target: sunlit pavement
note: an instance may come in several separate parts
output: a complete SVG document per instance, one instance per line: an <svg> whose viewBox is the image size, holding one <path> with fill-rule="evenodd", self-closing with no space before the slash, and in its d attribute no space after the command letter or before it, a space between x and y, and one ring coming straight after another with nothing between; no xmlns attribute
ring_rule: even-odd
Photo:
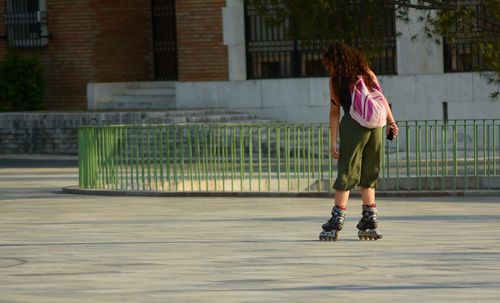
<svg viewBox="0 0 500 303"><path fill-rule="evenodd" d="M500 291L500 197L396 198L378 200L380 230L385 237L378 241L359 241L355 227L361 210L359 197L350 201L346 224L338 242L318 242L321 224L328 219L332 201L325 198L173 198L89 196L61 194L61 187L77 185L77 169L69 164L59 168L33 163L32 167L0 168L0 303L25 302L295 302L498 302Z"/></svg>

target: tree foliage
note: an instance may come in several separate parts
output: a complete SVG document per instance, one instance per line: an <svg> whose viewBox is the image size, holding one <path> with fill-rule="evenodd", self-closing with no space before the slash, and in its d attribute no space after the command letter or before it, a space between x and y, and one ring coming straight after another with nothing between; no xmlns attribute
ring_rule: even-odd
<svg viewBox="0 0 500 303"><path fill-rule="evenodd" d="M490 81L495 83L497 88L493 95L498 98L500 81L500 0L478 0L472 1L446 0L293 0L242 0L247 4L257 9L269 25L278 25L286 21L290 23L287 35L292 39L303 41L342 41L362 50L370 57L375 56L379 50L380 44L385 34L387 18L382 17L389 13L394 15L403 22L422 22L422 32L411 34L413 41L422 38L432 39L437 43L441 43L444 36L450 42L465 41L474 43L473 52L481 58L478 70L488 70L493 72ZM417 16L417 20L412 20L412 16Z"/></svg>

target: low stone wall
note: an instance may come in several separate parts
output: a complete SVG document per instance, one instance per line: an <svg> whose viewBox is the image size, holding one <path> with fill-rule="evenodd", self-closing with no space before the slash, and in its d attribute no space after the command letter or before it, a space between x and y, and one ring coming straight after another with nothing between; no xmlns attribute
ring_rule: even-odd
<svg viewBox="0 0 500 303"><path fill-rule="evenodd" d="M172 117L166 117L164 112L29 112L27 113L0 113L0 154L44 154L67 155L75 155L78 153L77 138L77 129L81 126L116 125L119 124L143 124L172 123Z"/></svg>
<svg viewBox="0 0 500 303"><path fill-rule="evenodd" d="M320 77L312 78L274 79L238 81L176 82L176 105L178 109L205 107L217 107L230 108L254 114L262 118L272 119L294 123L328 123L329 103L328 78ZM379 80L386 96L391 104L395 117L397 121L414 120L440 120L444 118L443 102L447 102L448 119L499 119L500 97L492 99L488 96L497 88L493 85L489 84L487 78L478 73L449 73L447 74L409 75L399 76L380 76Z"/></svg>

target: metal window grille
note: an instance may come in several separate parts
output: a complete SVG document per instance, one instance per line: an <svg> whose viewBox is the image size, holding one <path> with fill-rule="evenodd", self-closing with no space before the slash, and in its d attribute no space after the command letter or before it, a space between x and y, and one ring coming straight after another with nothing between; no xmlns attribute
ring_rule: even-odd
<svg viewBox="0 0 500 303"><path fill-rule="evenodd" d="M42 47L48 44L47 19L46 4L46 0L6 0L6 12L5 19L7 31L4 37L8 42L8 47L19 48L33 48Z"/></svg>
<svg viewBox="0 0 500 303"><path fill-rule="evenodd" d="M379 18L384 22L384 33L383 37L379 42L379 52L372 60L372 67L377 74L388 75L393 74L397 74L397 55L396 40L397 36L396 25L396 13L395 9L384 9L384 15ZM376 33L372 31L372 35L376 35Z"/></svg>
<svg viewBox="0 0 500 303"><path fill-rule="evenodd" d="M245 11L246 46L247 58L247 71L249 79L276 78L284 78L326 76L326 72L322 64L322 53L329 41L310 41L306 43L302 41L288 39L286 34L290 27L290 21L286 20L281 24L273 27L266 24L263 18L256 9L246 5ZM386 15L382 18L385 22L385 30L384 37L381 41L380 53L372 61L372 66L377 74L396 74L396 44L395 11L388 8ZM276 8L270 6L268 10L271 15Z"/></svg>
<svg viewBox="0 0 500 303"><path fill-rule="evenodd" d="M490 35L489 32L495 32L492 30L488 30L492 25L486 22L488 13L484 5L480 0L475 0L473 1L465 1L463 4L470 6L475 9L476 19L475 24L479 30L475 31L472 35L464 36L461 21L457 19L453 34L457 38L451 39L444 37L443 41L444 61L444 68L445 72L468 72L476 70L486 70L490 68L484 65L479 54L479 49L481 42L490 41L493 39L498 39L498 35Z"/></svg>
<svg viewBox="0 0 500 303"><path fill-rule="evenodd" d="M175 5L175 0L152 0L153 31L154 39L155 74L155 80L177 80L178 75L177 50L176 20Z"/></svg>
<svg viewBox="0 0 500 303"><path fill-rule="evenodd" d="M480 59L478 54L473 51L477 46L474 42L460 41L451 42L444 39L445 72L464 72L476 70L480 65Z"/></svg>

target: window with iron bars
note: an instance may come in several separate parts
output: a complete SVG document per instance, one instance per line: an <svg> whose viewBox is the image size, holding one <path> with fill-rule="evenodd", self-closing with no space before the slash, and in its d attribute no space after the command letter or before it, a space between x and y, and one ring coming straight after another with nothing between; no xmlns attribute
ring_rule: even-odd
<svg viewBox="0 0 500 303"><path fill-rule="evenodd" d="M42 47L48 44L49 34L48 35L47 23L46 0L6 0L6 13L5 17L6 27L6 32L4 36L8 43L8 46L14 48L35 48Z"/></svg>
<svg viewBox="0 0 500 303"><path fill-rule="evenodd" d="M247 75L249 79L286 78L328 76L322 63L322 52L328 45L329 41L309 41L305 43L301 41L287 39L286 33L290 25L289 19L277 26L270 26L265 23L264 19L257 10L249 6L245 6L245 20L247 63ZM395 11L388 9L386 15L381 16L385 23L384 37L380 42L380 51L372 60L372 67L377 74L396 74L396 42ZM273 8L270 7L268 11L272 13Z"/></svg>
<svg viewBox="0 0 500 303"><path fill-rule="evenodd" d="M488 13L485 7L481 2L481 0L476 0L474 1L464 1L461 3L469 6L474 9L476 17L475 23L476 31L471 35L466 36L463 34L462 24L460 20L456 20L455 28L453 30L455 38L451 39L443 37L444 67L445 72L469 72L477 70L487 70L490 68L483 63L479 54L480 44L485 41L492 41L499 38L498 35L491 35L495 31L491 28L492 24L488 22Z"/></svg>

